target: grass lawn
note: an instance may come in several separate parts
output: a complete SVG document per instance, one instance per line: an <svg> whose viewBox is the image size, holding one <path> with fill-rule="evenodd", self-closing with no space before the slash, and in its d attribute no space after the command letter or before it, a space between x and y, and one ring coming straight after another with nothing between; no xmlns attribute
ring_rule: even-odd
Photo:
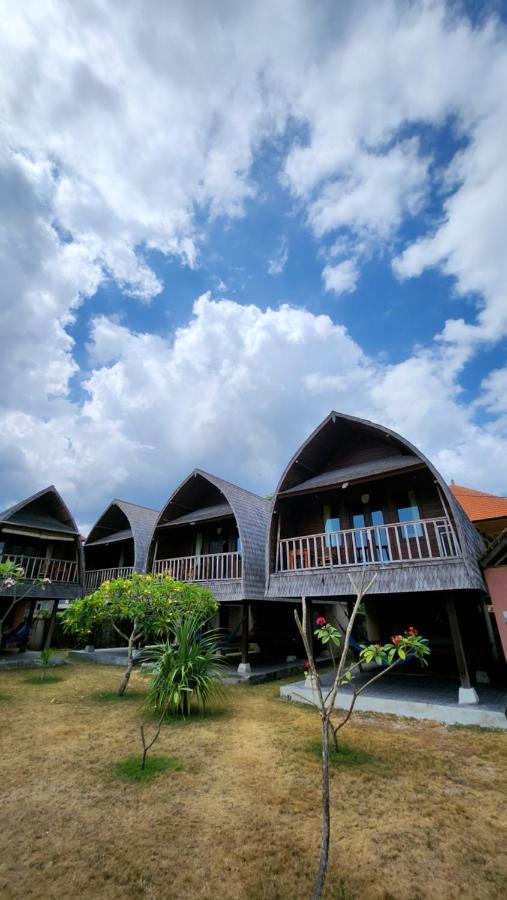
<svg viewBox="0 0 507 900"><path fill-rule="evenodd" d="M0 897L4 898L165 898L205 900L308 900L317 858L320 824L319 716L311 710L278 701L278 683L254 687L230 686L225 703L204 718L166 725L152 753L170 763L155 764L156 776L140 781L119 775L118 764L140 751L139 733L146 679L136 672L131 682L135 695L129 703L110 698L122 672L116 668L74 663L60 670L61 682L29 685L25 671L0 673L0 716L1 786ZM507 735L362 714L345 731L346 753L332 766L332 842L326 898L333 898L433 898L504 898L507 894Z"/></svg>

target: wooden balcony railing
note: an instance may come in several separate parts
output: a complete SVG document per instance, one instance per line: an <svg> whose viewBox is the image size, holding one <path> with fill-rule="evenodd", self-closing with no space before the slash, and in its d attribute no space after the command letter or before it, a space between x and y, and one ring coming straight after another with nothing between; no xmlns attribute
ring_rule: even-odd
<svg viewBox="0 0 507 900"><path fill-rule="evenodd" d="M356 566L368 564L394 564L402 562L449 559L462 556L453 527L447 517L375 526L282 539L278 543L275 568L275 572L286 572Z"/></svg>
<svg viewBox="0 0 507 900"><path fill-rule="evenodd" d="M98 589L103 582L119 578L128 578L133 572L133 567L116 567L112 568L85 571L84 580L84 589L88 594Z"/></svg>
<svg viewBox="0 0 507 900"><path fill-rule="evenodd" d="M78 573L76 561L65 560L43 557L39 557L5 554L1 558L1 562L11 561L24 570L24 574L27 580L43 579L46 578L51 582L62 583L76 583Z"/></svg>
<svg viewBox="0 0 507 900"><path fill-rule="evenodd" d="M169 574L178 581L204 581L237 579L241 577L242 571L242 559L239 551L225 553L190 556L155 560L152 571L156 574Z"/></svg>

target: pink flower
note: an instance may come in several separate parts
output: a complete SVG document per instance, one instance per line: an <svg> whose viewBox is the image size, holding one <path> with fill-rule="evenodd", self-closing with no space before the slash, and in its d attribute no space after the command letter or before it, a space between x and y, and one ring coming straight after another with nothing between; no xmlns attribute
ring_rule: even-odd
<svg viewBox="0 0 507 900"><path fill-rule="evenodd" d="M402 638L402 636L400 635L396 635L391 637L391 642L396 646L401 642Z"/></svg>
<svg viewBox="0 0 507 900"><path fill-rule="evenodd" d="M409 627L405 633L406 636L412 636L414 637L419 635L418 631L413 626Z"/></svg>
<svg viewBox="0 0 507 900"><path fill-rule="evenodd" d="M316 625L320 626L324 626L326 623L326 619L322 616L320 616L316 618Z"/></svg>
<svg viewBox="0 0 507 900"><path fill-rule="evenodd" d="M311 669L311 665L308 661L304 663L304 668L305 670L309 670Z"/></svg>

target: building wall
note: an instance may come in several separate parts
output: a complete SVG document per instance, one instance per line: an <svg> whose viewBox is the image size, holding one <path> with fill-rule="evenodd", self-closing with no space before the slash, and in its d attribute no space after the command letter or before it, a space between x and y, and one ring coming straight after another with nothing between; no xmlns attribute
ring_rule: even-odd
<svg viewBox="0 0 507 900"><path fill-rule="evenodd" d="M507 661L507 566L499 566L484 569L484 575L490 596L506 663Z"/></svg>

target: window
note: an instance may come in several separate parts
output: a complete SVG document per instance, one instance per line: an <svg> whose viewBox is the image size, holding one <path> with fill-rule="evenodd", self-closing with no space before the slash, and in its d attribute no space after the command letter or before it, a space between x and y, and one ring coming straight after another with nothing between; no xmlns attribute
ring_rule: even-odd
<svg viewBox="0 0 507 900"><path fill-rule="evenodd" d="M403 499L402 503L398 507L398 521L402 523L416 521L421 518L420 510L417 502L416 495L414 490L409 490ZM401 537L406 538L421 537L424 533L421 525L414 526L400 529Z"/></svg>
<svg viewBox="0 0 507 900"><path fill-rule="evenodd" d="M373 536L375 547L376 558L380 561L384 561L385 562L390 560L388 535L386 529L378 526L384 526L384 515L382 510L373 510L371 513L371 523L374 528Z"/></svg>
<svg viewBox="0 0 507 900"><path fill-rule="evenodd" d="M339 542L341 545L341 535L335 533L340 531L340 518L336 513L336 509L329 505L324 505L323 509L324 531L329 535L325 540L325 545L327 548L332 547L337 547Z"/></svg>

